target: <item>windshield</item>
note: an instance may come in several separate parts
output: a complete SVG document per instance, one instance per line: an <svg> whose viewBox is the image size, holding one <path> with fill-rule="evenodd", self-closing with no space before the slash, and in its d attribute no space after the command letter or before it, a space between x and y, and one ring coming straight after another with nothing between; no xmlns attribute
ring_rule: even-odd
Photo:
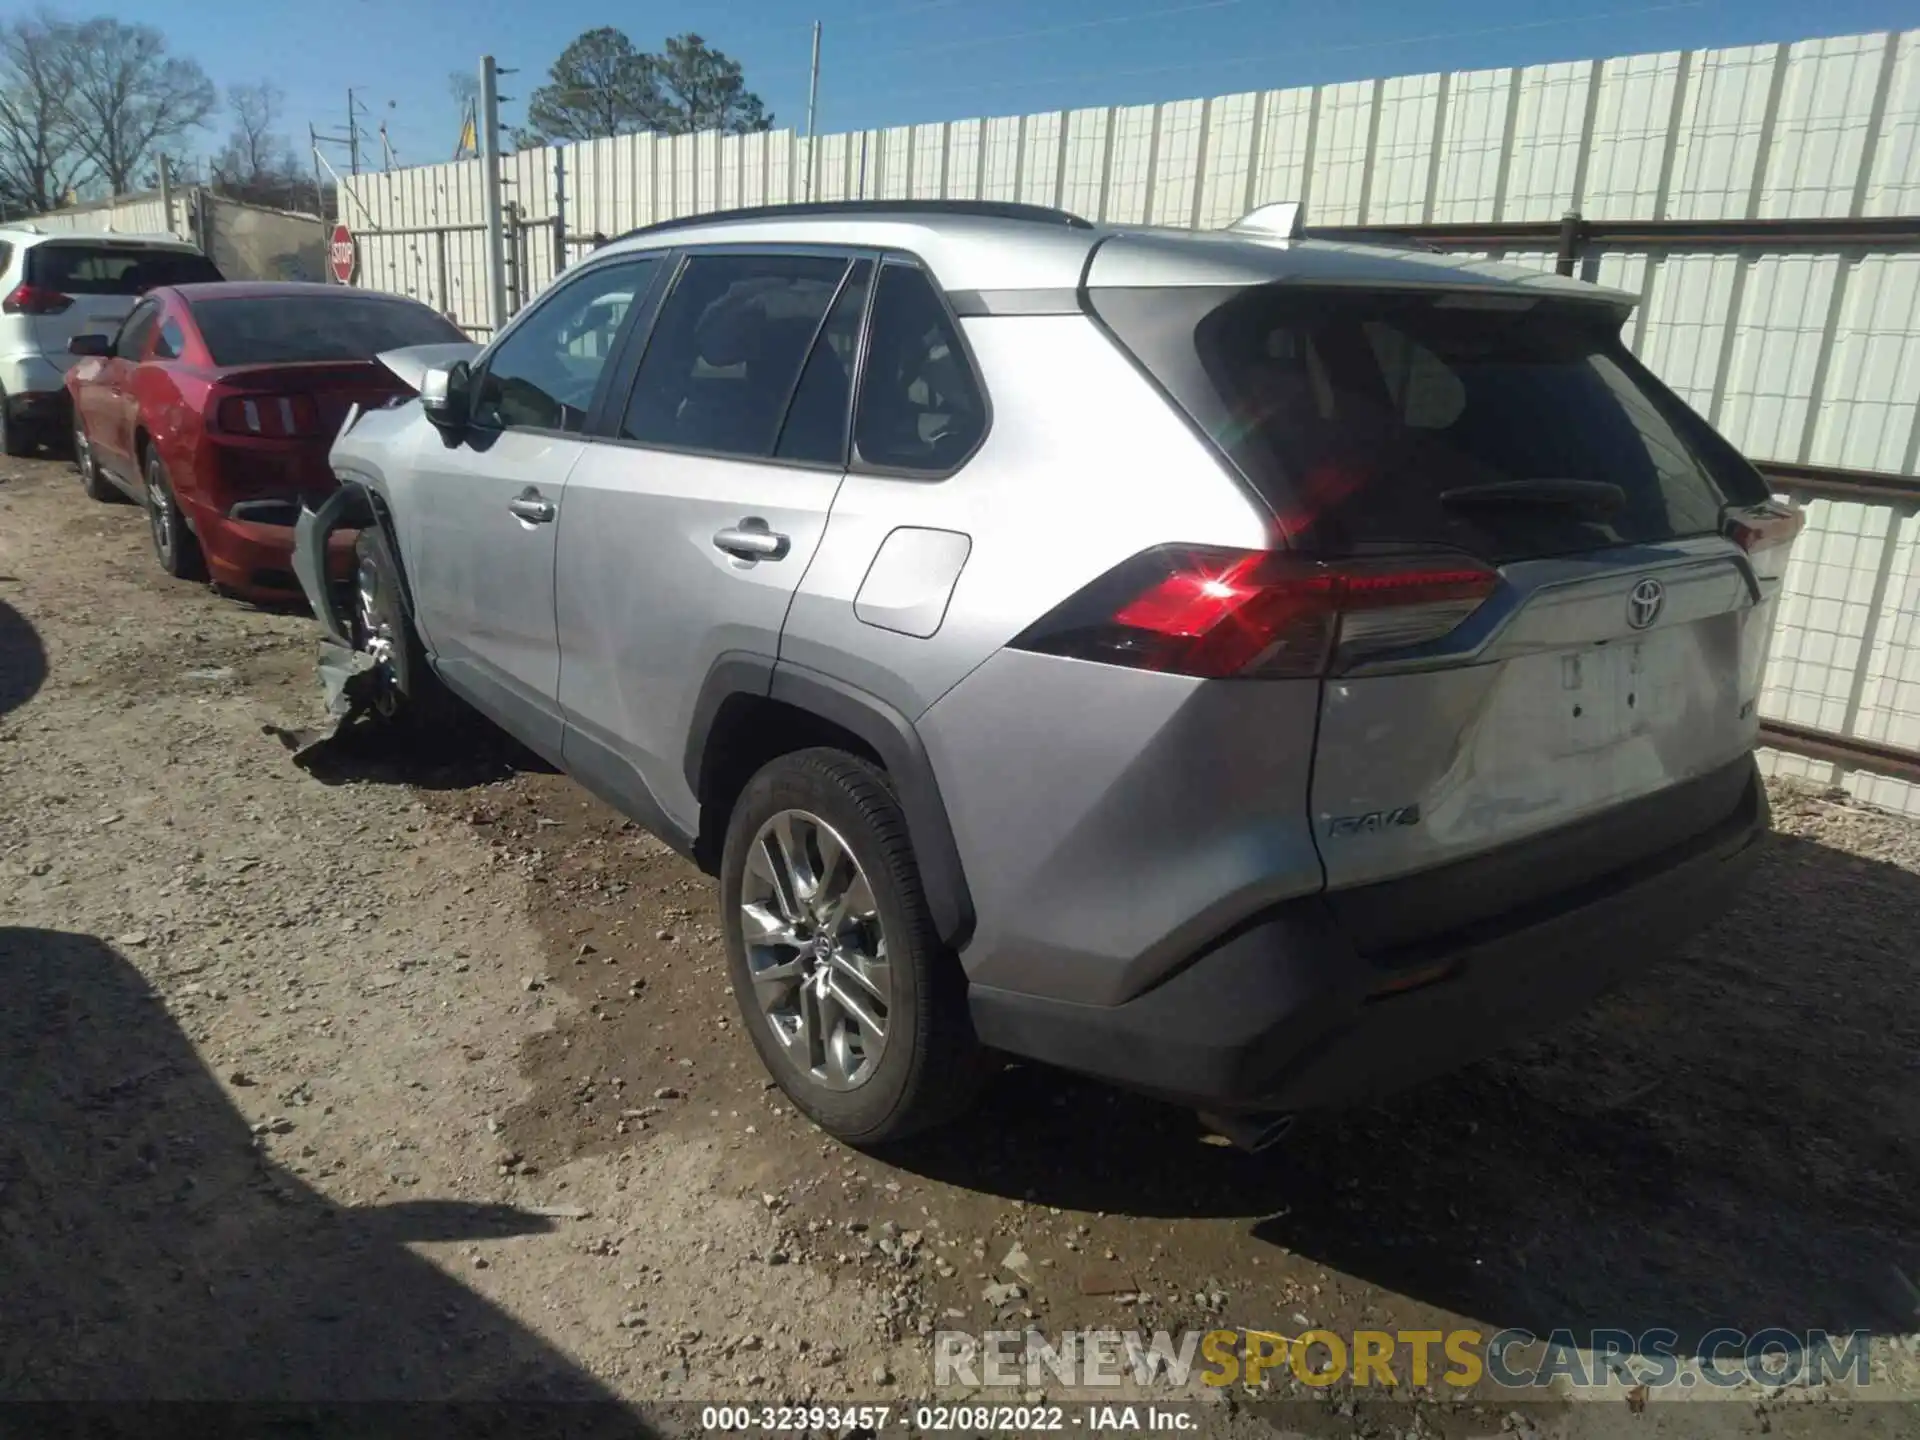
<svg viewBox="0 0 1920 1440"><path fill-rule="evenodd" d="M1500 561L1714 532L1724 504L1752 481L1736 455L1641 367L1618 342L1616 317L1593 305L1422 292L1338 291L1269 286L1208 296L1174 290L1094 292L1095 308L1188 409L1306 547L1334 553L1441 545Z"/></svg>
<svg viewBox="0 0 1920 1440"><path fill-rule="evenodd" d="M466 340L465 334L447 320L418 303L338 289L322 293L195 300L191 307L213 362L222 366L333 361L371 360L383 351Z"/></svg>

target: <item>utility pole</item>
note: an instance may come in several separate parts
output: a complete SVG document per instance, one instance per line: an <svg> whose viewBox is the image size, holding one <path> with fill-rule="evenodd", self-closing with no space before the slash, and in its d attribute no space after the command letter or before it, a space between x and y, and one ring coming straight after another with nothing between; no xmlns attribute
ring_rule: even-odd
<svg viewBox="0 0 1920 1440"><path fill-rule="evenodd" d="M351 174L357 177L359 173L359 149L357 133L357 113L354 88L347 89L348 111L348 122L347 137L349 150Z"/></svg>
<svg viewBox="0 0 1920 1440"><path fill-rule="evenodd" d="M806 126L807 152L807 165L804 199L811 201L814 195L816 166L815 159L815 127L820 68L822 25L817 19L812 26L812 56Z"/></svg>
<svg viewBox="0 0 1920 1440"><path fill-rule="evenodd" d="M175 208L169 157L162 151L157 159L159 187L164 220L164 227L167 233L176 235L175 220Z"/></svg>
<svg viewBox="0 0 1920 1440"><path fill-rule="evenodd" d="M319 138L313 124L309 122L310 157L312 164L316 201L316 213L324 220L328 218L325 194L322 178L319 148Z"/></svg>
<svg viewBox="0 0 1920 1440"><path fill-rule="evenodd" d="M500 176L500 137L498 71L494 56L486 55L481 58L479 73L480 103L478 138L483 168L483 197L485 226L485 249L494 333L498 333L508 320L505 275L505 253Z"/></svg>

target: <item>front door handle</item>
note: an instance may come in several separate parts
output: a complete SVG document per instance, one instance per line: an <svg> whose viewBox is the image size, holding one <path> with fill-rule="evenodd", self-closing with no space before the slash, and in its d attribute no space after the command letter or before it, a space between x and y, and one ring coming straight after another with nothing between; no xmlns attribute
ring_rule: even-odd
<svg viewBox="0 0 1920 1440"><path fill-rule="evenodd" d="M756 517L741 521L738 526L723 528L711 538L714 546L724 552L744 560L779 560L787 554L790 547L790 537L772 531L765 521Z"/></svg>
<svg viewBox="0 0 1920 1440"><path fill-rule="evenodd" d="M508 503L508 510L522 521L533 524L551 523L557 517L557 508L554 503L542 497L536 489L530 487Z"/></svg>

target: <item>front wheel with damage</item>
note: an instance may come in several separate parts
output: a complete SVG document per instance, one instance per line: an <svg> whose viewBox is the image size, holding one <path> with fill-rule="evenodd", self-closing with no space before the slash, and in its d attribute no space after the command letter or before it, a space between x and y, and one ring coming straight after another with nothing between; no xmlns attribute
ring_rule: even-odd
<svg viewBox="0 0 1920 1440"><path fill-rule="evenodd" d="M768 1070L797 1106L831 1134L864 1147L897 1140L954 1117L972 1101L988 1068L970 1026L962 973L935 933L902 813L883 771L851 753L822 748L798 751L772 760L747 784L730 817L720 874L721 906L731 981L749 1033Z"/></svg>
<svg viewBox="0 0 1920 1440"><path fill-rule="evenodd" d="M354 646L372 662L368 677L367 704L377 718L397 728L429 728L446 718L449 698L430 665L405 603L398 565L385 533L375 525L361 531L356 541L351 634Z"/></svg>

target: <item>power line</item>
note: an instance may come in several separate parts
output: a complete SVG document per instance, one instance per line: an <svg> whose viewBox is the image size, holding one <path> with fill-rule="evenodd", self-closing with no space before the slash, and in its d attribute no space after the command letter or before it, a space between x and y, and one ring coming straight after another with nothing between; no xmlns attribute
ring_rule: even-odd
<svg viewBox="0 0 1920 1440"><path fill-rule="evenodd" d="M1670 3L1626 9L1553 17L1504 25L1326 45L1292 47L1283 55L1239 56L1156 66L1056 74L1019 80L982 83L939 89L919 87L863 94L865 100L884 99L902 95L933 96L1036 87L1074 81L1136 78L1181 72L1251 65L1279 65L1303 56L1339 54L1491 36L1582 23L1701 8L1712 0L1674 0Z"/></svg>

